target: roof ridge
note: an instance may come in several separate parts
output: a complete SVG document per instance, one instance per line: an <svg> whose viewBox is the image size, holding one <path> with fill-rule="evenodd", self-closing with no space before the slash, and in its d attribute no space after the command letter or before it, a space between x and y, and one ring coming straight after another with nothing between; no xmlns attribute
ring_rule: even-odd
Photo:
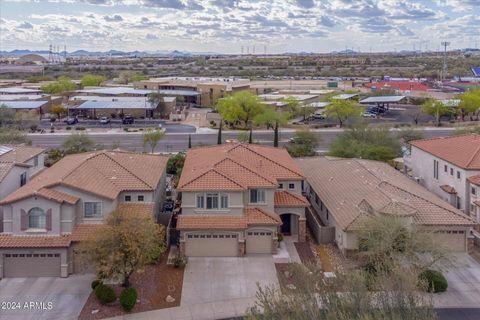
<svg viewBox="0 0 480 320"><path fill-rule="evenodd" d="M283 190L280 192L285 192L299 200L304 201L305 201L304 197L297 194L291 192L287 190Z"/></svg>
<svg viewBox="0 0 480 320"><path fill-rule="evenodd" d="M247 210L257 210L261 212L261 213L274 220L277 222L280 222L281 220L281 219L278 215L278 217L273 213L267 211L257 207L253 207L255 208L244 208Z"/></svg>
<svg viewBox="0 0 480 320"><path fill-rule="evenodd" d="M278 162L271 159L265 156L250 148L245 144L240 144L237 146L242 146L250 151L267 160L272 162L285 169L293 173L302 177L303 177L303 175L298 173L283 165ZM228 151L230 152L233 148ZM277 148L275 149L282 150L278 148Z"/></svg>
<svg viewBox="0 0 480 320"><path fill-rule="evenodd" d="M475 135L480 137L480 134L474 133L465 133L463 134L446 136L434 137L429 138L417 139L409 141L409 145L410 144L414 142L430 141L435 140L443 140L456 138L460 137L467 136Z"/></svg>
<svg viewBox="0 0 480 320"><path fill-rule="evenodd" d="M423 197L418 196L418 195L406 190L399 187L387 181L382 180L377 186L378 187L382 184L386 184L391 186L414 197L425 201L437 207L448 211L467 220L472 219L462 213L460 214L457 212L447 207L443 207ZM384 191L380 189L379 187L380 191Z"/></svg>
<svg viewBox="0 0 480 320"><path fill-rule="evenodd" d="M178 186L177 190L183 188L192 183L196 180L200 178L210 172L214 172L218 174L244 189L246 189L245 186L242 185L231 178L220 172L215 168L214 167L206 170L201 174L197 176L193 179L189 181L181 186Z"/></svg>
<svg viewBox="0 0 480 320"><path fill-rule="evenodd" d="M478 154L479 154L480 150L480 144L479 144L476 150L471 157L467 162L466 167L470 167L469 166L473 161Z"/></svg>
<svg viewBox="0 0 480 320"><path fill-rule="evenodd" d="M221 160L214 164L214 167L224 161L229 160L242 167L248 171L259 176L263 179L276 185L279 183L276 181L270 180L261 174L262 173L257 172L250 168L231 158L230 155L227 155L227 157Z"/></svg>
<svg viewBox="0 0 480 320"><path fill-rule="evenodd" d="M104 150L98 155L103 154L118 165L127 172L139 180L143 183L148 187L151 188L151 186L145 181L141 178L139 177L124 166L116 160L109 154L111 151Z"/></svg>

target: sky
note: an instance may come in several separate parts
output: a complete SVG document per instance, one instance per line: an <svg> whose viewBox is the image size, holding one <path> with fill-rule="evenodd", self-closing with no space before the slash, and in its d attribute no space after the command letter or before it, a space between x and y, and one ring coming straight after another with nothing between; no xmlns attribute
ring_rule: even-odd
<svg viewBox="0 0 480 320"><path fill-rule="evenodd" d="M328 52L349 49L366 52L410 50L438 50L442 41L450 41L450 49L463 48L480 48L480 0L243 0L8 0L0 0L0 50L26 49L37 50L48 50L49 44L59 45L62 51L65 45L69 52L81 49L93 51L121 50L126 51L148 51L175 50L195 52L241 53L241 50L258 53L309 52Z"/></svg>

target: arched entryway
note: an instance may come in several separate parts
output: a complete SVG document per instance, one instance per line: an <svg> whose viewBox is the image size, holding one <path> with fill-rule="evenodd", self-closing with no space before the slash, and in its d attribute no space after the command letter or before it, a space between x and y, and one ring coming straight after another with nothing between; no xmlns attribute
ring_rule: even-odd
<svg viewBox="0 0 480 320"><path fill-rule="evenodd" d="M280 228L281 233L288 236L292 234L292 214L288 213L281 215L282 224Z"/></svg>
<svg viewBox="0 0 480 320"><path fill-rule="evenodd" d="M282 214L281 212L280 217L282 221L282 226L280 227L280 231L283 235L288 236L298 236L298 241L302 242L305 241L306 222L305 218L296 213L291 213L287 212Z"/></svg>

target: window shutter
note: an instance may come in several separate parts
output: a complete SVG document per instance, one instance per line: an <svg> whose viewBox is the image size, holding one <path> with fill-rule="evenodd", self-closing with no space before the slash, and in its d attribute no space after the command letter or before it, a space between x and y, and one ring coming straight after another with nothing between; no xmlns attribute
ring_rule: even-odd
<svg viewBox="0 0 480 320"><path fill-rule="evenodd" d="M52 229L52 209L48 209L46 213L46 229L47 231L51 231Z"/></svg>
<svg viewBox="0 0 480 320"><path fill-rule="evenodd" d="M21 230L23 231L28 229L28 217L27 212L23 209L21 209Z"/></svg>

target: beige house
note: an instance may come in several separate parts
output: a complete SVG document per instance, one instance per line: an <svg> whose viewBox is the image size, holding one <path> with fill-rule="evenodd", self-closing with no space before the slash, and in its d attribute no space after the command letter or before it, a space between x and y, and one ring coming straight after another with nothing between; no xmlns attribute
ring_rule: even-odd
<svg viewBox="0 0 480 320"><path fill-rule="evenodd" d="M335 231L334 243L346 254L358 250L358 245L356 233L365 217L382 214L403 216L407 222L434 231L438 236L438 241L454 251L466 251L473 243L471 236L471 230L475 223L472 219L459 210L445 202L437 196L416 183L387 164L382 162L366 160L319 157L297 159L298 166L306 173L305 190L317 216L325 226L334 227Z"/></svg>
<svg viewBox="0 0 480 320"><path fill-rule="evenodd" d="M253 253L275 253L278 244L277 239L279 233L298 236L298 241L305 241L306 226L305 215L305 207L309 206L308 202L302 195L303 174L285 149L281 149L251 144L235 144L231 143L210 147L195 148L188 151L178 187L182 197L181 212L177 219L177 228L180 232L180 252L187 256L240 256Z"/></svg>
<svg viewBox="0 0 480 320"><path fill-rule="evenodd" d="M82 272L75 248L91 232L95 232L113 210L126 210L130 212L155 214L164 197L167 158L162 156L139 154L120 151L99 151L67 156L51 167L41 172L22 187L9 195L0 202L4 214L3 231L0 235L0 278L7 277L58 276L65 277L74 272Z"/></svg>
<svg viewBox="0 0 480 320"><path fill-rule="evenodd" d="M452 205L475 218L480 223L480 135L474 134L467 134L465 135L410 141L411 149L410 153L404 156L404 162L406 171L414 180Z"/></svg>

